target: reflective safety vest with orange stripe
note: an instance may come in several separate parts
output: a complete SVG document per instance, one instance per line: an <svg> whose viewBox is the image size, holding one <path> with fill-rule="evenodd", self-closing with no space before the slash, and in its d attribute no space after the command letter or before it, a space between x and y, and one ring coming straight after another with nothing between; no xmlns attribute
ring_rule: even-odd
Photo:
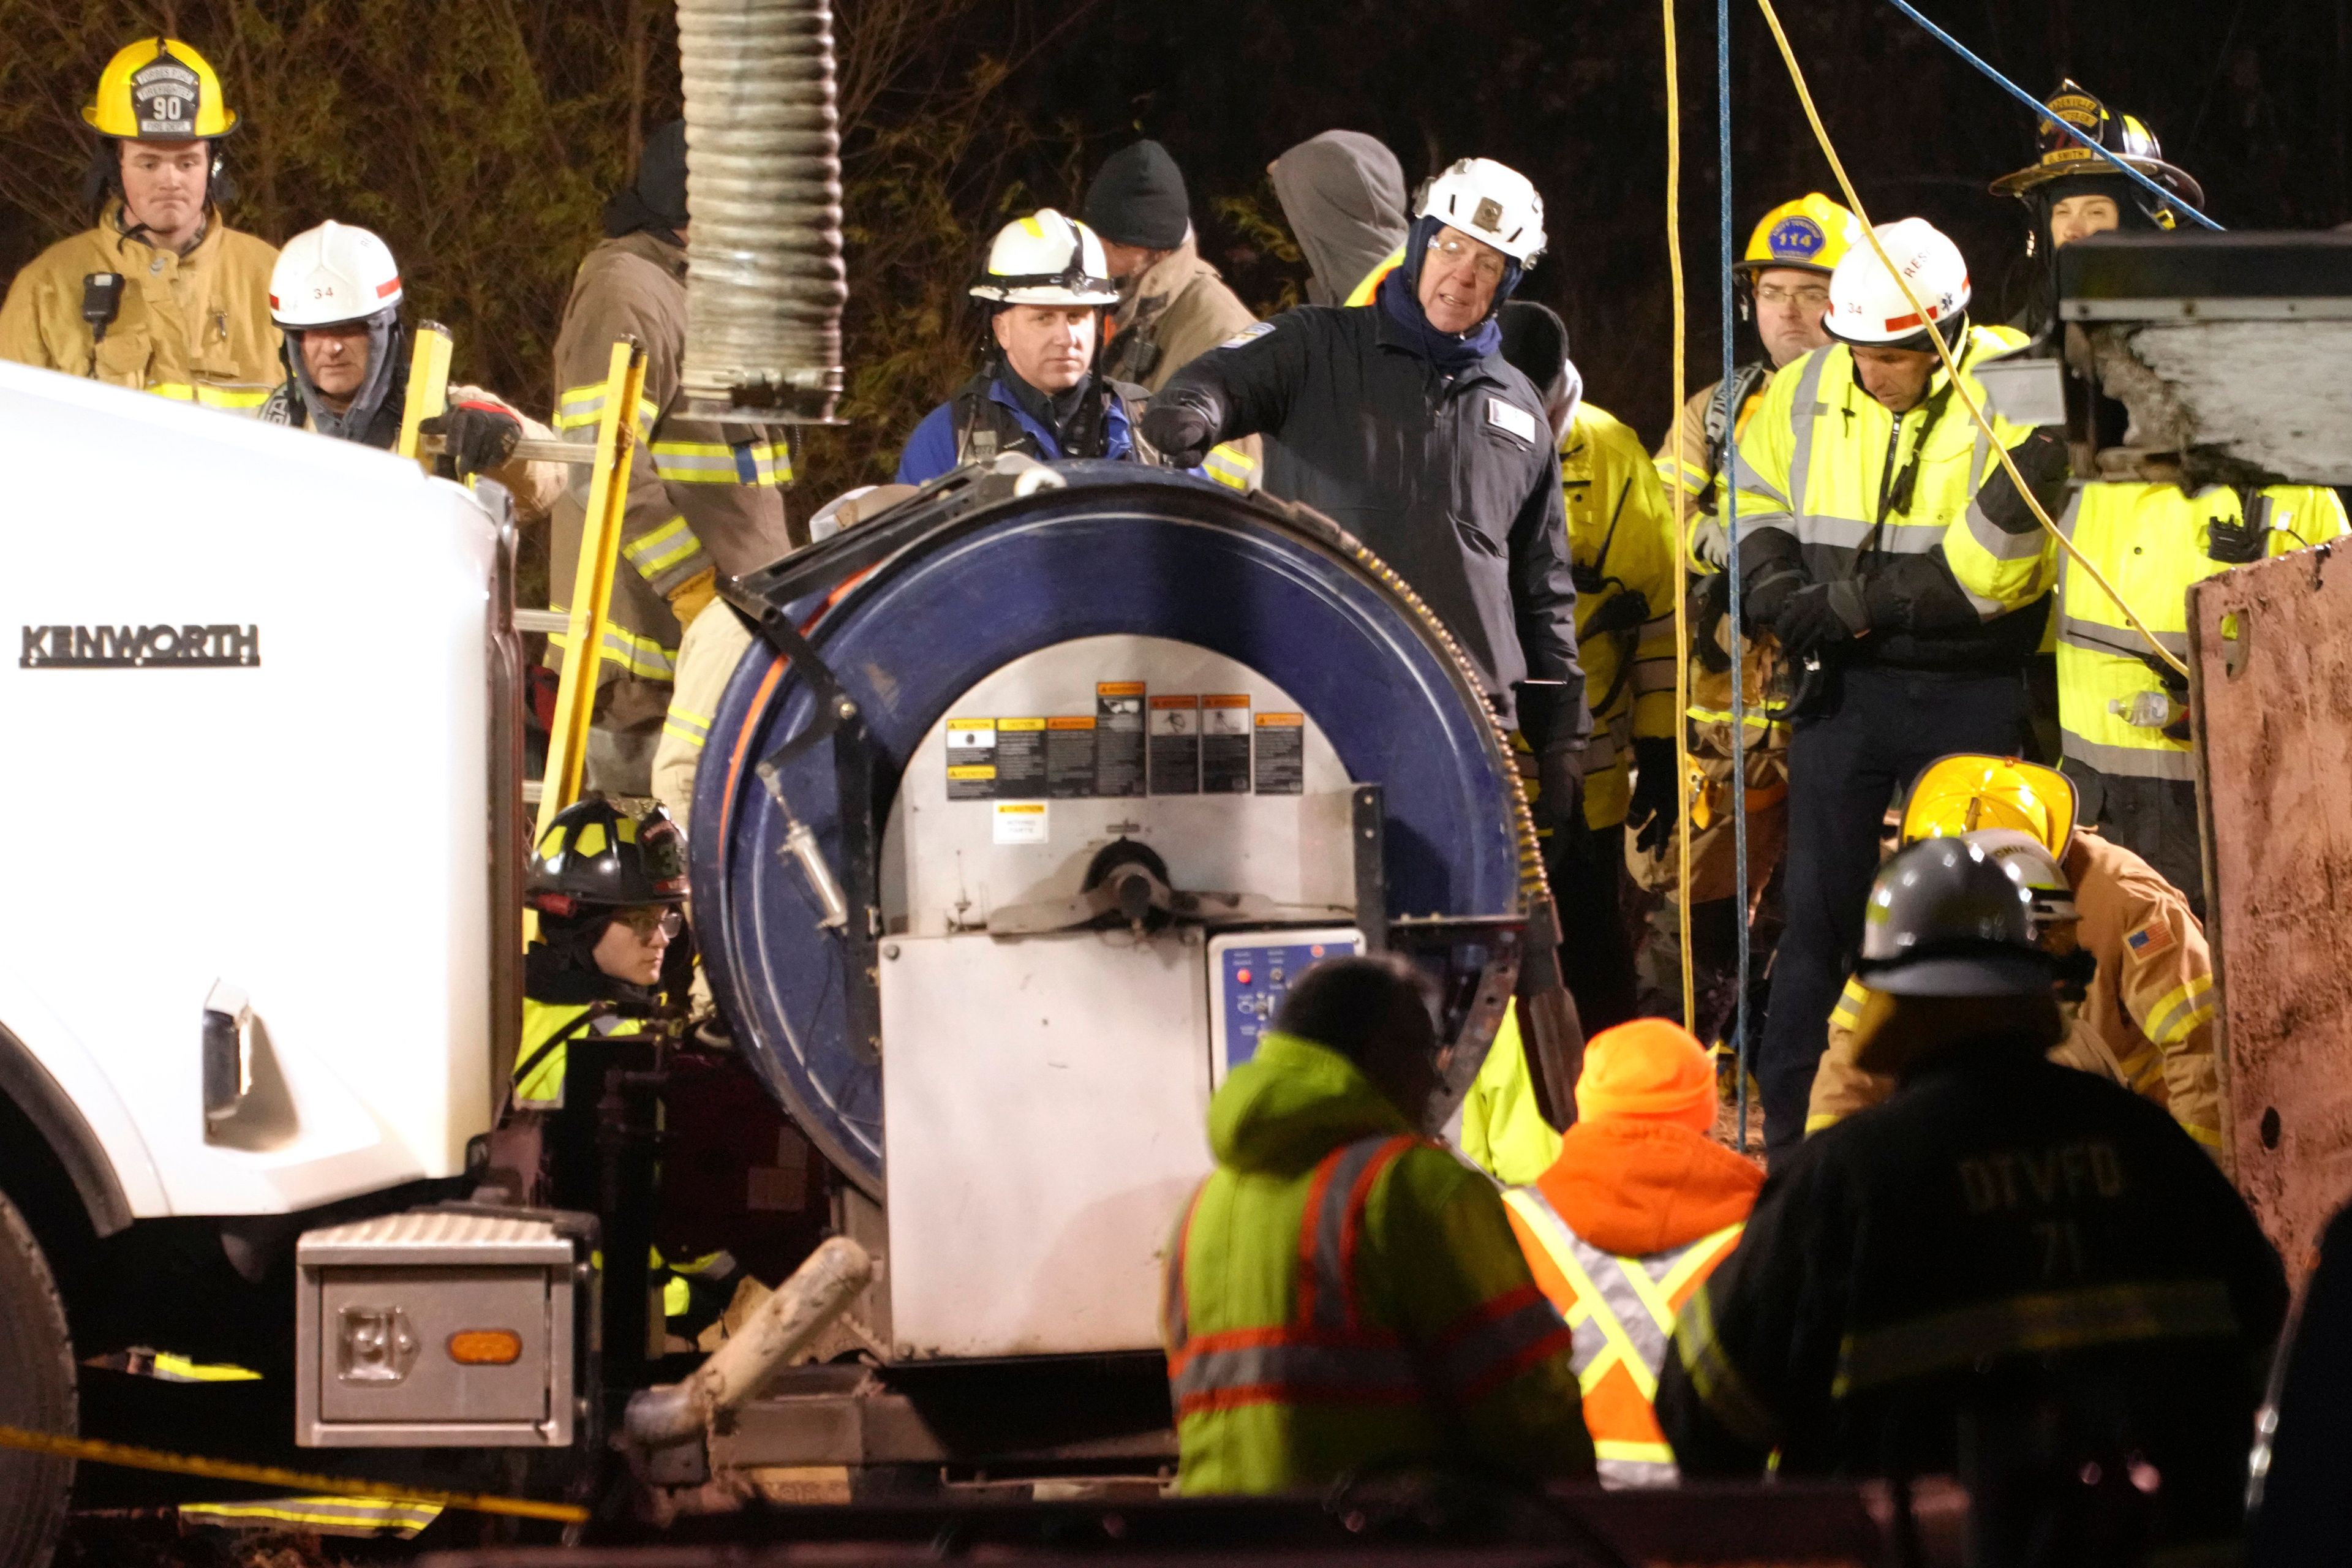
<svg viewBox="0 0 2352 1568"><path fill-rule="evenodd" d="M1572 1417L1573 1395L1565 1362L1570 1337L1558 1312L1531 1282L1510 1285L1481 1300L1441 1300L1442 1294L1478 1272L1438 1266L1375 1281L1362 1268L1375 1190L1407 1163L1433 1154L1470 1177L1441 1147L1410 1135L1366 1137L1340 1146L1297 1178L1220 1170L1196 1194L1176 1232L1166 1274L1163 1325L1187 1492L1269 1492L1315 1488L1381 1462L1465 1462L1502 1450L1537 1475L1559 1472L1553 1427ZM1305 1187L1293 1242L1268 1235L1260 1223ZM1526 1279L1525 1269L1498 1256L1495 1278ZM1286 1309L1254 1314L1244 1302L1266 1306L1286 1297Z"/></svg>
<svg viewBox="0 0 2352 1568"><path fill-rule="evenodd" d="M1538 1266L1536 1278L1560 1308L1574 1336L1573 1357L1582 1395L1584 1418L1593 1439L1601 1482L1606 1487L1669 1486L1680 1479L1674 1458L1654 1412L1658 1377L1681 1306L1738 1243L1743 1226L1736 1223L1676 1247L1637 1258L1615 1256L1589 1245L1570 1229L1538 1189L1529 1186L1507 1190L1504 1201L1558 1274L1554 1280Z"/></svg>

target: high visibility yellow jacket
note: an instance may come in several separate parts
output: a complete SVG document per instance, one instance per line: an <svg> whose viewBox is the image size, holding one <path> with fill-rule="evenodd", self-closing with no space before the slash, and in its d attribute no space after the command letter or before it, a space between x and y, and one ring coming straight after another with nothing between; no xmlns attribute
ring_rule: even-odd
<svg viewBox="0 0 2352 1568"><path fill-rule="evenodd" d="M1218 1163L1180 1217L1167 1257L1163 1329L1180 1441L1179 1489L1187 1493L1266 1493L1321 1488L1368 1465L1469 1462L1537 1479L1591 1475L1593 1452L1580 1415L1570 1331L1535 1286L1493 1186L1441 1147L1418 1138L1353 1064L1322 1047L1276 1032L1219 1089L1210 1107L1210 1141Z"/></svg>
<svg viewBox="0 0 2352 1568"><path fill-rule="evenodd" d="M2076 941L2096 960L2097 970L2067 1040L2049 1052L2052 1061L2097 1074L2167 1108L2182 1129L2217 1158L2221 1156L2222 1104L2213 1030L2217 1002L2208 939L2183 896L2133 851L2086 828L2076 829L2061 867L2074 889L2079 915ZM1850 980L1831 1017L1828 1046L1815 1076L1807 1121L1809 1134L1891 1095L1895 1079L1864 1071L1854 1061L1853 1030L1867 994L1858 981Z"/></svg>
<svg viewBox="0 0 2352 1568"><path fill-rule="evenodd" d="M1572 567L1578 588L1576 616L1580 657L1594 725L1583 757L1587 824L1596 829L1616 826L1627 815L1632 740L1672 738L1675 684L1674 596L1679 590L1673 519L1655 469L1633 430L1604 410L1588 402L1579 404L1570 428L1560 443L1559 464ZM1619 602L1638 595L1644 611L1636 614Z"/></svg>
<svg viewBox="0 0 2352 1568"><path fill-rule="evenodd" d="M1558 1158L1562 1134L1545 1119L1539 1107L1520 1028L1518 1005L1515 999L1508 1006L1487 1057L1464 1100L1458 1146L1465 1158L1508 1187L1535 1182Z"/></svg>
<svg viewBox="0 0 2352 1568"><path fill-rule="evenodd" d="M1706 1134L1680 1125L1641 1118L1602 1116L1580 1121L1566 1132L1557 1159L1537 1180L1505 1194L1508 1213L1538 1286L1562 1312L1575 1337L1584 1417L1595 1445L1601 1480L1611 1487L1672 1485L1679 1479L1672 1452L1658 1426L1653 1405L1670 1336L1682 1306L1735 1246L1763 1180L1760 1169Z"/></svg>
<svg viewBox="0 0 2352 1568"><path fill-rule="evenodd" d="M277 250L263 240L226 226L213 209L201 239L184 257L123 233L122 207L117 201L94 227L51 246L16 275L0 309L0 358L241 413L255 413L283 377L279 332L270 316L268 285ZM81 315L86 278L107 271L125 279L116 318L99 341Z"/></svg>
<svg viewBox="0 0 2352 1568"><path fill-rule="evenodd" d="M2160 677L2146 643L2092 575L2059 561L2058 682L2064 754L2108 773L2189 781L2194 777L2190 745L2162 731L2185 717L2185 689L2168 670ZM2078 490L2059 523L2072 541L2107 578L2170 652L2188 657L2186 592L2190 585L2227 568L2208 555L2212 524L2247 521L2247 496L2228 486L2210 486L2192 495L2171 484L2093 483ZM2332 540L2347 532L2346 510L2333 489L2282 484L2252 492L2255 523L2268 530L2265 552L2273 556Z"/></svg>
<svg viewBox="0 0 2352 1568"><path fill-rule="evenodd" d="M564 1087L569 1045L576 1039L635 1033L646 1027L645 1022L592 1004L546 1002L527 996L524 1003L524 1025L514 1071L514 1103L520 1108L547 1110L564 1110Z"/></svg>
<svg viewBox="0 0 2352 1568"><path fill-rule="evenodd" d="M2041 602L2055 583L2055 543L2039 527L2008 532L1976 505L1977 491L1999 463L1939 366L1921 405L1897 416L1862 389L1849 346L1840 343L1803 355L1775 376L1738 441L1735 472L1743 578L1762 612L1774 583L1861 578L1874 629L1845 647L1851 660L1908 668L2013 668L2041 646L2045 618ZM1990 409L1971 369L2022 345L2022 335L2004 327L1973 327L1953 346L1978 405ZM1991 416L1993 429L2007 448L2023 443L2032 428Z"/></svg>
<svg viewBox="0 0 2352 1568"><path fill-rule="evenodd" d="M604 241L589 253L576 274L554 352L558 405L552 423L560 437L593 445L604 405L604 387L613 344L623 334L635 335L647 350L646 374L635 426L643 444L634 456L598 684L626 678L667 684L673 677L682 624L672 605L683 588L712 573L740 576L789 552L795 540L788 530L783 493L793 474L782 427L725 426L683 418L679 412L686 327L685 252L646 232ZM551 608L566 608L576 572L593 469L574 467L570 489L553 509L551 555ZM560 633L550 640L558 651L567 639Z"/></svg>

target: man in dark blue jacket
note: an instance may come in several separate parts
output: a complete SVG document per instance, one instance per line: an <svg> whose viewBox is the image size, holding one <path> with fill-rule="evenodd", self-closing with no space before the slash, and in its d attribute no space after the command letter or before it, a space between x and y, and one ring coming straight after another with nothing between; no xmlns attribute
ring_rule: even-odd
<svg viewBox="0 0 2352 1568"><path fill-rule="evenodd" d="M993 307L990 319L992 349L983 369L919 425L904 449L896 478L899 483L921 485L966 462L988 462L1004 452L1019 452L1039 460L1138 458L1133 418L1148 398L1143 389L1103 377L1097 370L1104 315L1119 301L1099 238L1083 224L1047 208L1007 225L992 244L986 273L969 292Z"/></svg>
<svg viewBox="0 0 2352 1568"><path fill-rule="evenodd" d="M1264 489L1325 512L1364 542L1414 588L1453 632L1504 722L1522 727L1541 762L1541 816L1563 821L1576 817L1581 747L1590 725L1575 650L1574 595L1551 430L1539 392L1501 356L1496 312L1544 247L1541 202L1526 178L1490 160L1465 159L1447 169L1421 196L1402 265L1381 282L1372 308L1304 307L1254 326L1188 364L1157 395L1142 423L1145 437L1172 467L1192 467L1214 444L1258 433L1267 437Z"/></svg>

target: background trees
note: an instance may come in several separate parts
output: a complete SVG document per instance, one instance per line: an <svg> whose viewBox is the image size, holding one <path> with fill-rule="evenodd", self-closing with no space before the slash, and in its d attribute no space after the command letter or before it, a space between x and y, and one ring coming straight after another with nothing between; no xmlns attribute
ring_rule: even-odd
<svg viewBox="0 0 2352 1568"><path fill-rule="evenodd" d="M807 433L799 451L803 506L887 474L907 429L971 368L979 325L962 293L988 233L1012 211L1079 204L1092 163L1137 133L1166 141L1190 176L1203 250L1261 310L1296 300L1303 269L1282 232L1263 168L1284 146L1332 125L1372 132L1398 151L1412 181L1461 154L1482 152L1521 166L1547 195L1554 246L1528 290L1563 310L1592 396L1656 439L1667 405L1661 46L1655 8L1519 0L838 0L850 277L848 427ZM0 276L86 219L79 196L89 146L77 112L111 50L140 31L175 30L212 55L245 121L228 147L240 186L236 222L276 240L330 216L378 227L400 254L415 309L454 327L460 372L535 405L547 402L550 351L568 279L644 130L678 112L674 30L665 0L0 0ZM2352 110L2352 0L1929 0L1930 12L2038 94L2066 73L2155 124L2169 154L2203 180L2214 215L2235 226L2324 226L2352 217L2345 145ZM1782 6L1832 133L1878 216L1926 215L1958 237L1994 310L2022 241L2021 213L1982 187L2031 152L2032 119L1879 0ZM1735 203L1740 228L1786 196L1832 186L1752 6L1735 5ZM1685 0L1683 41L1693 385L1709 379L1716 358L1713 7Z"/></svg>

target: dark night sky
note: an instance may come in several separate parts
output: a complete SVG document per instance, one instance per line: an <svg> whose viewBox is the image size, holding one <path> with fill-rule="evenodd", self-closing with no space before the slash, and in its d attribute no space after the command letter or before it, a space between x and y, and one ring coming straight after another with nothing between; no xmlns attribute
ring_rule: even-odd
<svg viewBox="0 0 2352 1568"><path fill-rule="evenodd" d="M1076 121L1094 158L1138 132L1161 138L1188 171L1205 247L1255 304L1270 300L1282 278L1212 213L1213 197L1265 191L1263 165L1288 144L1335 125L1376 133L1398 152L1410 183L1454 156L1493 155L1530 174L1546 197L1552 248L1527 291L1563 310L1592 396L1656 439L1666 416L1670 308L1664 259L1663 54L1658 7L1520 0L1304 4L1257 0L1101 0L1076 31L1011 84L1036 119ZM2201 178L2212 215L2230 226L2321 227L2345 219L2346 53L2352 48L2352 2L2323 0L1926 0L1921 8L2039 97L2064 72L2155 126L2168 155ZM2033 118L1882 0L1782 1L1783 16L1830 130L1875 218L1924 215L1953 235L1969 257L1980 300L2000 295L2023 238L2022 210L1983 186L2031 155ZM1764 208L1810 189L1836 192L1752 0L1736 0L1733 9L1734 195L1739 241ZM1717 354L1715 8L1683 0L1685 263L1692 280L1692 385L1711 379Z"/></svg>

